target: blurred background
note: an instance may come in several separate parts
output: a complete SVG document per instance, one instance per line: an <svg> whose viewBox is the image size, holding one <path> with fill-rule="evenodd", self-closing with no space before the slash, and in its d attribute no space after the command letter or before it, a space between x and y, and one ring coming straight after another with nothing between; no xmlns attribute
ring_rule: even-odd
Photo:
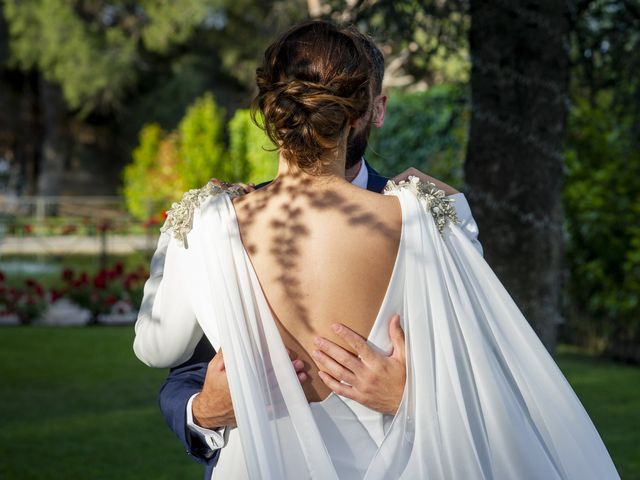
<svg viewBox="0 0 640 480"><path fill-rule="evenodd" d="M385 127L373 132L366 158L380 173L391 177L412 166L465 192L478 226L486 258L562 369L591 416L624 479L640 479L640 49L640 2L636 0L291 0L287 1L219 0L0 0L0 479L81 479L200 478L202 473L164 424L156 402L156 393L167 372L148 369L132 353L133 327L149 265L166 211L187 189L200 187L210 178L257 183L274 178L278 158L262 131L251 122L249 111L256 65L270 40L293 23L316 17L354 25L374 38L386 57L384 92L389 98Z"/></svg>

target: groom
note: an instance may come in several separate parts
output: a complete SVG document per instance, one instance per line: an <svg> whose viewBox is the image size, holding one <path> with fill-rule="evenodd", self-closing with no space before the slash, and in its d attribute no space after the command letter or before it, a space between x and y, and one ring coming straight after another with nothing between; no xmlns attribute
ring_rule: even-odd
<svg viewBox="0 0 640 480"><path fill-rule="evenodd" d="M204 336L197 346L192 357L184 364L171 370L159 393L160 407L167 423L182 442L187 452L206 466L205 479L210 478L221 448L225 445L228 431L235 423L222 352L216 353ZM352 348L356 355L323 338L318 339L317 348L327 354L321 364L327 375L325 382L336 393L355 400L379 412L394 415L404 391L405 373L404 338L398 315L390 320L389 331L393 346L392 355L386 356L370 348L365 339L340 323L337 332ZM381 94L384 65L382 53L368 37L353 31L354 39L365 46L373 65L373 102L370 122L364 122L367 126L349 138L345 177L355 185L380 193L388 180L373 169L363 157L367 145L371 123L379 129L383 125L386 109L386 96ZM477 229L463 195L451 187L414 169L410 169L397 177L396 181L416 174L424 181L432 181L448 195L458 195L455 204L463 228L481 251L477 238ZM152 304L157 284L161 278L167 241L162 236L151 264L151 277L145 289L144 305ZM306 380L305 365L299 360L292 357L292 362L301 382ZM348 373L358 379L346 385L340 381Z"/></svg>

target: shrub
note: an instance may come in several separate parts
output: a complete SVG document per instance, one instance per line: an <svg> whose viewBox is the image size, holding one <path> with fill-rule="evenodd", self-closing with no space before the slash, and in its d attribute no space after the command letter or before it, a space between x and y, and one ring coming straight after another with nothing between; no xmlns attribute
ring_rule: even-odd
<svg viewBox="0 0 640 480"><path fill-rule="evenodd" d="M186 114L178 126L178 174L187 189L202 187L212 176L223 179L229 178L230 168L224 144L224 124L225 110L218 107L212 94L207 92L188 107Z"/></svg>
<svg viewBox="0 0 640 480"><path fill-rule="evenodd" d="M180 160L178 155L177 138L176 134L166 134L158 124L153 123L144 126L139 135L139 144L133 152L133 162L127 165L124 170L124 180L123 193L128 211L132 216L141 221L160 215L185 189L186 184L183 178L178 174Z"/></svg>
<svg viewBox="0 0 640 480"><path fill-rule="evenodd" d="M250 111L246 109L238 109L228 124L229 138L230 142L229 149L230 163L232 171L229 176L233 181L251 182L257 184L272 179L277 175L278 165L278 153L274 150L273 145L263 130L256 125L251 119Z"/></svg>
<svg viewBox="0 0 640 480"><path fill-rule="evenodd" d="M48 302L45 290L40 283L33 279L26 279L21 287L10 287L5 284L5 275L0 271L0 315L15 314L17 315L21 323L27 324L30 323L42 315L48 306Z"/></svg>
<svg viewBox="0 0 640 480"><path fill-rule="evenodd" d="M463 188L463 168L467 142L468 110L468 93L466 88L449 85L439 85L423 92L409 92L393 91L389 92L387 110L384 127L380 130L373 128L368 151L368 160L385 175L393 176L412 166L459 189Z"/></svg>
<svg viewBox="0 0 640 480"><path fill-rule="evenodd" d="M118 262L111 268L102 268L95 275L90 276L85 272L77 273L68 268L63 271L62 278L64 286L60 291L56 291L56 297L66 297L78 305L90 311L95 318L102 313L110 313L114 305L120 302L124 302L137 309L142 300L144 282L148 276L148 272L142 268L127 272L122 263Z"/></svg>
<svg viewBox="0 0 640 480"><path fill-rule="evenodd" d="M163 221L163 212L187 190L200 187L212 178L233 182L249 182L258 183L272 178L277 174L278 156L276 152L263 148L271 145L265 133L250 120L249 110L238 109L228 124L229 150L224 145L224 110L218 107L212 94L207 92L190 106L175 132L166 132L156 123L146 124L139 134L139 144L133 152L133 162L125 167L123 192L128 210L135 218L147 224L155 224Z"/></svg>
<svg viewBox="0 0 640 480"><path fill-rule="evenodd" d="M592 105L588 99L578 99L571 112L568 125L568 146L566 158L566 185L564 191L564 200L569 237L566 259L569 274L568 287L573 310L568 321L582 343L598 341L606 346L618 343L637 343L640 333L640 221L640 148L629 133L631 122L629 118L619 118L607 108L608 98L602 94Z"/></svg>

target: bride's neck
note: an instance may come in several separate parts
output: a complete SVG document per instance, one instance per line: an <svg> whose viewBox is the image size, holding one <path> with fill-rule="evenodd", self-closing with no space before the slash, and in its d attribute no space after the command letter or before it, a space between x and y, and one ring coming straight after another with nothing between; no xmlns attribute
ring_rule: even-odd
<svg viewBox="0 0 640 480"><path fill-rule="evenodd" d="M289 161L280 154L279 161L278 175L275 181L279 183L294 184L307 184L312 183L317 186L348 182L345 178L345 151L336 150L331 152L319 159L317 163L318 167L311 173L303 170L296 165L295 161Z"/></svg>

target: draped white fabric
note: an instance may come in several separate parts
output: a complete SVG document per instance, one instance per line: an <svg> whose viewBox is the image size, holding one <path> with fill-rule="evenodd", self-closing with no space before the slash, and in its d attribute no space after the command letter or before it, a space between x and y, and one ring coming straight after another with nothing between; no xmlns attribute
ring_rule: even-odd
<svg viewBox="0 0 640 480"><path fill-rule="evenodd" d="M600 480L620 478L599 435L576 395L497 277L458 226L449 222L441 234L422 199L400 187L389 193L398 195L403 212L403 230L396 264L385 302L399 306L407 344L407 382L402 403L379 448L366 461L366 479L393 479ZM189 273L187 289L200 327L210 339L220 339L247 469L252 479L326 479L347 478L338 472L301 388L240 237L231 200L224 194L206 200L195 214L193 230L189 234L189 249L180 253Z"/></svg>

